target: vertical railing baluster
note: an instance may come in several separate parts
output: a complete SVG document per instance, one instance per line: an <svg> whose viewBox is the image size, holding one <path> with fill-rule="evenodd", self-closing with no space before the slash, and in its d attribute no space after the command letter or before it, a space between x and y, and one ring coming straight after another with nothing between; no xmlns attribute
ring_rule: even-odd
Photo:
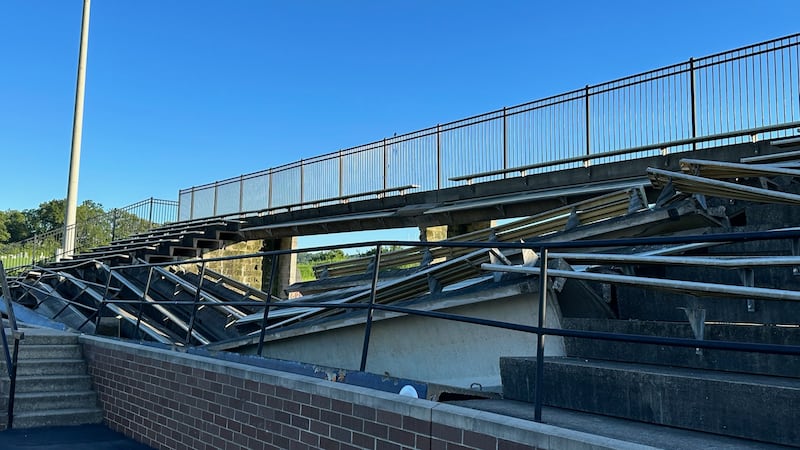
<svg viewBox="0 0 800 450"><path fill-rule="evenodd" d="M239 176L239 196L237 212L240 213L244 212L244 175Z"/></svg>
<svg viewBox="0 0 800 450"><path fill-rule="evenodd" d="M507 134L508 134L507 115L507 109L505 106L503 109L502 125L503 129L502 141L503 147L503 170L507 170L509 167L509 152ZM508 177L508 171L503 174L504 179Z"/></svg>
<svg viewBox="0 0 800 450"><path fill-rule="evenodd" d="M376 248L372 281L369 302L367 310L365 327L364 340L362 348L362 354L360 364L360 371L363 372L366 370L366 366L373 319L373 308L376 298L376 291L379 277L381 253L381 246L379 243Z"/></svg>
<svg viewBox="0 0 800 450"><path fill-rule="evenodd" d="M338 195L340 197L344 196L344 158L340 149L338 155L339 174L338 175L339 182Z"/></svg>
<svg viewBox="0 0 800 450"><path fill-rule="evenodd" d="M694 58L692 56L689 60L690 82L690 104L691 136L693 139L697 137L697 119L696 96L696 86L694 62ZM693 141L692 146L693 150L697 150L697 143Z"/></svg>
<svg viewBox="0 0 800 450"><path fill-rule="evenodd" d="M385 137L383 140L383 183L382 183L384 192L387 188L388 170L388 159L387 140Z"/></svg>
<svg viewBox="0 0 800 450"><path fill-rule="evenodd" d="M194 218L194 209L195 203L194 205L195 197L195 187L192 187L191 190L190 201L190 205L189 220L193 220Z"/></svg>
<svg viewBox="0 0 800 450"><path fill-rule="evenodd" d="M436 189L439 190L441 189L441 184L442 172L441 163L442 159L441 154L441 126L437 123L436 142L436 178L437 180L436 185Z"/></svg>
<svg viewBox="0 0 800 450"><path fill-rule="evenodd" d="M196 289L193 302L192 308L192 312L190 317L190 321L188 325L187 334L185 340L185 344L188 345L190 344L194 326L198 312L198 304L200 301L202 294L202 288L204 280L206 268L206 262L202 260L198 283Z"/></svg>
<svg viewBox="0 0 800 450"><path fill-rule="evenodd" d="M304 159L300 159L300 198L299 203L303 203L304 201Z"/></svg>
<svg viewBox="0 0 800 450"><path fill-rule="evenodd" d="M139 308L137 313L137 317L135 330L136 334L138 340L142 341L141 328L141 320L145 303L146 303L152 281L153 272L155 267L151 266L149 268L147 281L140 300L139 304Z"/></svg>
<svg viewBox="0 0 800 450"><path fill-rule="evenodd" d="M539 266L540 270L538 316L536 375L534 398L535 408L534 415L534 419L537 423L542 421L543 388L544 368L544 352L545 338L542 332L545 322L547 294L548 249L543 246L540 250Z"/></svg>
<svg viewBox="0 0 800 450"><path fill-rule="evenodd" d="M585 141L585 153L587 158L591 155L590 140L590 107L589 103L590 97L590 86L587 84L585 87L584 99L585 107L585 134L586 132ZM589 163L589 159L584 161L584 165L588 167Z"/></svg>
<svg viewBox="0 0 800 450"><path fill-rule="evenodd" d="M267 201L267 205L268 209L272 209L273 199L273 171L271 168L268 173L268 184Z"/></svg>
<svg viewBox="0 0 800 450"><path fill-rule="evenodd" d="M148 230L153 228L152 223L153 225L153 217L154 199L152 196L149 201L149 205L148 226Z"/></svg>
<svg viewBox="0 0 800 450"><path fill-rule="evenodd" d="M274 288L274 284L277 274L277 255L273 254L270 259L271 263L270 279L268 284L267 299L261 323L261 328L259 340L257 347L257 355L261 358L263 351L263 347L269 315L269 310L272 303L272 292Z"/></svg>

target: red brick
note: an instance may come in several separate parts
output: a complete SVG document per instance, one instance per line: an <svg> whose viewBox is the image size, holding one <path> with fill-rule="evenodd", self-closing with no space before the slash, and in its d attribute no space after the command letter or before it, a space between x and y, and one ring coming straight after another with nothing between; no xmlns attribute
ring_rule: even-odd
<svg viewBox="0 0 800 450"><path fill-rule="evenodd" d="M322 409L331 409L331 399L328 397L317 395L311 395L311 405L315 406Z"/></svg>
<svg viewBox="0 0 800 450"><path fill-rule="evenodd" d="M309 428L310 431L317 434L321 436L329 436L330 430L330 425L320 421L316 420L311 420Z"/></svg>
<svg viewBox="0 0 800 450"><path fill-rule="evenodd" d="M431 424L429 421L423 420L408 416L403 416L403 423L402 428L405 430L420 434L429 434L431 430Z"/></svg>
<svg viewBox="0 0 800 450"><path fill-rule="evenodd" d="M390 426L398 428L402 428L402 415L394 413L381 410L378 410L376 416L377 422Z"/></svg>
<svg viewBox="0 0 800 450"><path fill-rule="evenodd" d="M291 420L291 425L303 430L308 430L309 428L310 420L306 418L300 416L292 415Z"/></svg>
<svg viewBox="0 0 800 450"><path fill-rule="evenodd" d="M320 411L320 419L321 421L331 425L341 425L341 414L331 411L325 410Z"/></svg>
<svg viewBox="0 0 800 450"><path fill-rule="evenodd" d="M446 441L456 443L462 443L462 430L460 429L436 423L432 423L431 430L431 436L435 438L439 438Z"/></svg>
<svg viewBox="0 0 800 450"><path fill-rule="evenodd" d="M363 428L364 420L350 416L343 415L341 419L341 426L348 429L353 431L362 432Z"/></svg>
<svg viewBox="0 0 800 450"><path fill-rule="evenodd" d="M325 437L321 437L320 440L319 445L320 449L325 450L339 450L340 446L339 442L333 440Z"/></svg>
<svg viewBox="0 0 800 450"><path fill-rule="evenodd" d="M485 434L473 432L468 430L463 430L463 443L467 446L482 450L493 450L497 448L497 438Z"/></svg>
<svg viewBox="0 0 800 450"><path fill-rule="evenodd" d="M340 442L347 443L352 442L352 434L350 430L336 426L330 426L330 437L335 440Z"/></svg>
<svg viewBox="0 0 800 450"><path fill-rule="evenodd" d="M332 399L331 404L331 408L332 410L343 414L352 415L353 408L353 404L348 402L341 401L336 399Z"/></svg>
<svg viewBox="0 0 800 450"><path fill-rule="evenodd" d="M393 442L399 443L405 446L415 446L416 438L415 434L410 432L391 427L389 427L388 432L388 439Z"/></svg>
<svg viewBox="0 0 800 450"><path fill-rule="evenodd" d="M301 431L300 436L300 441L313 447L318 447L320 439L319 435L314 434L307 431Z"/></svg>
<svg viewBox="0 0 800 450"><path fill-rule="evenodd" d="M378 423L369 421L364 421L364 432L374 437L379 438L386 439L388 435L388 426Z"/></svg>
<svg viewBox="0 0 800 450"><path fill-rule="evenodd" d="M310 419L319 419L320 415L320 411L319 408L314 407L304 403L301 407L301 415Z"/></svg>
<svg viewBox="0 0 800 450"><path fill-rule="evenodd" d="M375 450L401 450L401 446L391 442L381 440L377 440L379 441L376 441L376 445Z"/></svg>

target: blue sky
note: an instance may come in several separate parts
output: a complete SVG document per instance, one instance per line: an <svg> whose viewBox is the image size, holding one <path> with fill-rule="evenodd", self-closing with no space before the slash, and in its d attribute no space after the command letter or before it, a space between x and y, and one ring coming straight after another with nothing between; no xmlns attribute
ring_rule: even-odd
<svg viewBox="0 0 800 450"><path fill-rule="evenodd" d="M571 1L549 2L519 1L317 1L93 0L92 9L79 199L97 201L107 208L120 207L151 197L177 200L177 190L244 174L453 120L701 56L797 32L800 14L797 1ZM0 148L4 193L0 198L0 210L36 208L42 202L66 196L67 179L82 0L5 0L0 3Z"/></svg>

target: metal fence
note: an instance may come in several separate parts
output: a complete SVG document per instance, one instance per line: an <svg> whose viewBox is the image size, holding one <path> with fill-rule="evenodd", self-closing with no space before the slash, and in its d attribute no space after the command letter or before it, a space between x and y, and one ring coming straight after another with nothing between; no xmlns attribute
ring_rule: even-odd
<svg viewBox="0 0 800 450"><path fill-rule="evenodd" d="M385 196L401 186L416 185L423 191L439 190L474 180L491 181L521 173L530 174L595 164L629 160L671 151L681 151L747 141L757 134L766 139L794 135L800 118L800 33L765 42L675 64L670 66L495 111L250 174L179 191L179 221L329 203L356 198L365 192L384 191Z"/></svg>
<svg viewBox="0 0 800 450"><path fill-rule="evenodd" d="M103 214L79 221L76 225L76 241L75 252L79 252L107 244L111 241L144 232L167 223L175 222L177 218L178 201L151 198L121 208L117 208ZM64 256L63 247L64 226L42 233L36 234L22 241L8 244L0 244L0 259L9 271L13 272L15 268L31 264L40 264L55 261Z"/></svg>

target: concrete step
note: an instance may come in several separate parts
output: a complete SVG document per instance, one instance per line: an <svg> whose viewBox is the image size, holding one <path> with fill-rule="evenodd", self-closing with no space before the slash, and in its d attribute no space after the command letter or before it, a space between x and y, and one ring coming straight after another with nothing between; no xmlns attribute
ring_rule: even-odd
<svg viewBox="0 0 800 450"><path fill-rule="evenodd" d="M564 338L567 355L576 358L617 361L647 364L656 364L692 368L800 378L800 359L792 356L713 350L696 351L692 348L686 348L572 338ZM679 322L564 318L561 325L567 329L693 339L694 335L688 321ZM800 328L772 326L757 324L705 324L704 339L787 345L800 345Z"/></svg>
<svg viewBox="0 0 800 450"><path fill-rule="evenodd" d="M80 375L47 375L25 376L18 376L16 382L16 393L47 392L76 391L83 391L92 389L91 379L88 375L82 374Z"/></svg>
<svg viewBox="0 0 800 450"><path fill-rule="evenodd" d="M71 375L86 374L87 370L85 362L81 359L20 359L18 364L17 371L17 376L55 375ZM4 359L0 364L0 373L7 373Z"/></svg>
<svg viewBox="0 0 800 450"><path fill-rule="evenodd" d="M796 427L797 413L800 409L800 383L798 379L638 364L556 357L546 359L542 386L545 405L706 432L784 445L797 445L800 441L800 427ZM500 361L504 399L534 402L536 373L536 358L517 358L503 357Z"/></svg>
<svg viewBox="0 0 800 450"><path fill-rule="evenodd" d="M97 407L97 398L95 392L91 391L66 391L62 392L52 392L44 393L40 392L18 393L15 397L14 411L16 415L24 412L57 410L68 409L89 409Z"/></svg>
<svg viewBox="0 0 800 450"><path fill-rule="evenodd" d="M101 409L97 408L78 408L76 409L63 409L44 412L25 412L14 415L14 428L33 428L55 426L68 426L90 424L100 424L103 420L103 413Z"/></svg>
<svg viewBox="0 0 800 450"><path fill-rule="evenodd" d="M78 345L39 345L37 344L33 345L29 343L24 343L20 345L18 357L20 361L31 359L39 360L44 359L82 359L82 348Z"/></svg>
<svg viewBox="0 0 800 450"><path fill-rule="evenodd" d="M67 333L60 331L44 329L28 328L19 329L24 333L24 338L21 342L21 346L28 345L69 345L78 344L78 333ZM7 330L7 336L9 336L9 344L11 341L10 334Z"/></svg>

